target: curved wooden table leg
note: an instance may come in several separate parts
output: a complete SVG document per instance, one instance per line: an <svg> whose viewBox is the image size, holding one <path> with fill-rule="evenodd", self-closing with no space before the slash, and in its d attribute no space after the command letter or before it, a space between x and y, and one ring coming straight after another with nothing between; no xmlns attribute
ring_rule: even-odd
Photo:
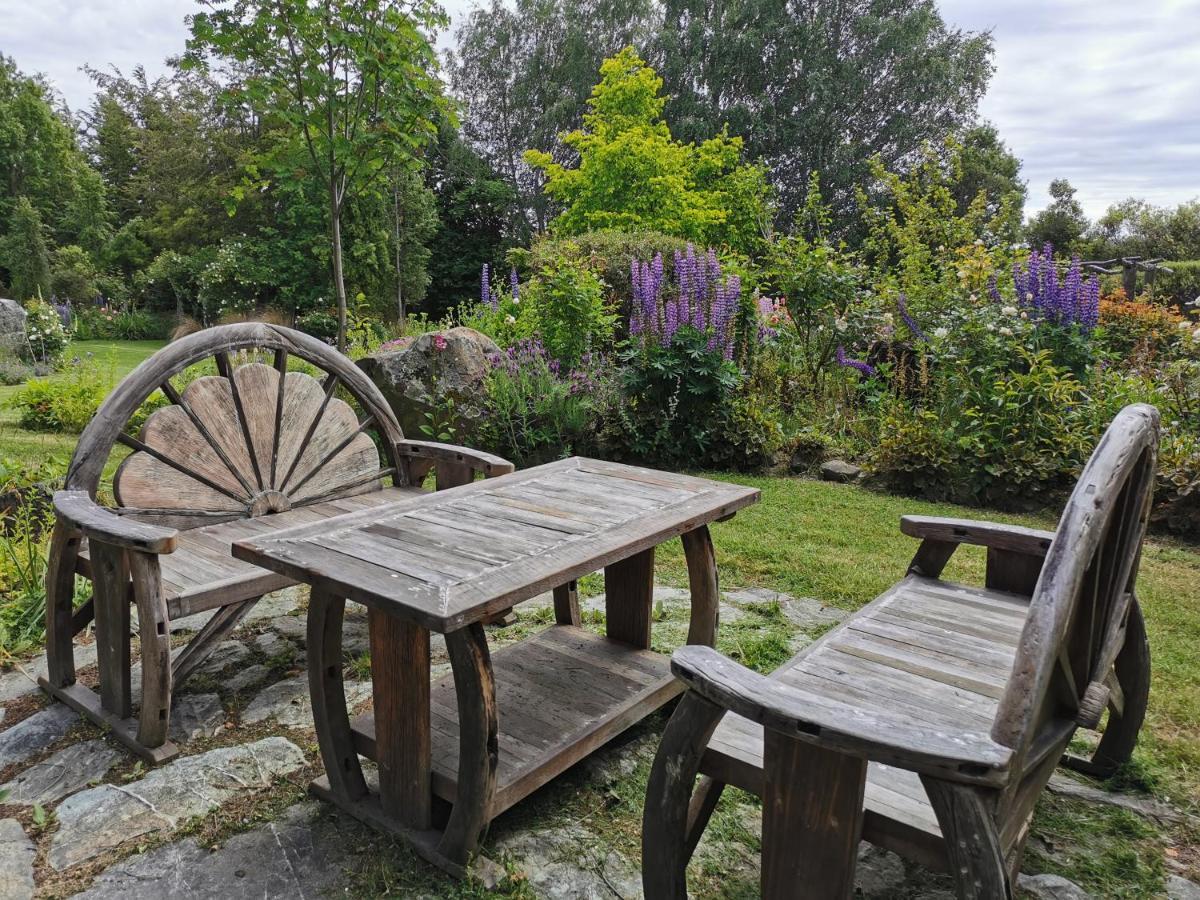
<svg viewBox="0 0 1200 900"><path fill-rule="evenodd" d="M714 548L708 526L702 526L681 536L688 572L691 597L691 615L687 643L714 646L717 631L720 596Z"/></svg>
<svg viewBox="0 0 1200 900"><path fill-rule="evenodd" d="M75 572L81 538L79 532L70 530L60 522L54 526L49 552L46 580L47 681L53 688L66 687L74 684L76 680L73 651L74 623L74 611L73 607Z"/></svg>
<svg viewBox="0 0 1200 900"><path fill-rule="evenodd" d="M725 710L689 690L681 699L666 727L648 780L643 817L642 846L642 871L643 889L648 900L687 900L686 869L690 853L688 828L689 810L700 763L712 735Z"/></svg>
<svg viewBox="0 0 1200 900"><path fill-rule="evenodd" d="M1110 696L1109 717L1101 739L1090 759L1076 756L1063 756L1062 763L1069 768L1097 778L1109 778L1131 758L1143 723L1148 702L1151 673L1150 651L1142 613L1135 597L1130 607L1126 625L1125 642L1114 663L1114 673L1120 696Z"/></svg>
<svg viewBox="0 0 1200 900"><path fill-rule="evenodd" d="M156 555L134 552L128 552L128 564L135 602L138 610L142 685L141 706L137 739L139 743L150 748L162 746L167 740L171 699L172 679L169 614L162 588L159 561Z"/></svg>
<svg viewBox="0 0 1200 900"><path fill-rule="evenodd" d="M454 675L459 721L459 765L456 798L448 823L437 848L438 853L455 863L465 864L481 842L490 821L492 802L495 791L498 756L498 719L493 672L486 637L481 623L474 623L457 631L446 633L445 640Z"/></svg>
<svg viewBox="0 0 1200 900"><path fill-rule="evenodd" d="M342 629L345 599L315 586L311 593L307 619L307 648L311 701L321 755L326 770L330 792L348 801L360 800L367 795L367 787L353 741L344 690L342 672Z"/></svg>

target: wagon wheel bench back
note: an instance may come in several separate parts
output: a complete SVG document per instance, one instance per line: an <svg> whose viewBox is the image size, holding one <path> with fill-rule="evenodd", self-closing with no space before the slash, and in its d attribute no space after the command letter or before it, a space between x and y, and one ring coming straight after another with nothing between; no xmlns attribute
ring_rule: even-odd
<svg viewBox="0 0 1200 900"><path fill-rule="evenodd" d="M296 582L230 557L233 540L375 506L415 494L432 468L439 489L468 484L479 471L487 477L512 472L513 466L499 457L459 447L405 439L389 405L372 382L351 361L317 339L290 329L259 322L209 328L174 342L141 364L117 386L82 433L62 489L54 498L57 520L52 539L47 580L47 676L39 681L46 691L97 722L148 761L161 761L177 752L168 735L172 689L191 673L262 595ZM100 692L77 683L72 639L94 620ZM171 620L213 609L217 611L173 659L170 644ZM105 463L118 442L132 448L113 478L116 507L99 506L96 497ZM135 719L131 676L131 603L137 606L142 685L139 716ZM136 438L126 434L131 417L158 390L170 403L151 413ZM79 609L72 608L76 574L92 579L93 599Z"/></svg>
<svg viewBox="0 0 1200 900"><path fill-rule="evenodd" d="M446 492L410 497L324 523L238 540L233 555L312 585L308 619L308 664L315 723L327 776L314 783L313 792L369 823L403 836L424 858L455 874L464 874L490 820L673 698L683 689L670 673L668 658L650 650L655 546L681 536L692 590L689 644L713 644L719 607L716 564L707 523L727 518L760 498L757 489L576 457ZM341 641L343 611L347 598L368 605L374 713L349 719L342 682ZM491 654L481 623L485 618L554 588L555 625ZM575 579L602 568L605 580L606 634L582 629ZM430 632L444 633L453 673L430 685ZM368 790L358 756L378 762L379 791ZM486 877L495 867L476 857L473 870Z"/></svg>
<svg viewBox="0 0 1200 900"><path fill-rule="evenodd" d="M1081 475L1054 532L962 520L904 517L901 531L922 541L905 578L768 677L753 672L707 648L681 648L673 657L672 669L689 688L666 728L648 783L643 829L643 878L647 900L686 898L686 866L725 783L763 797L762 886L766 898L839 898L851 896L860 837L954 876L958 898L1010 897L1036 802L1059 762L1104 777L1131 756L1146 709L1150 676L1148 643L1134 587L1156 469L1158 413L1147 405L1125 408L1111 424ZM943 568L961 543L987 547L986 585L978 588L941 579ZM1103 734L1090 759L1063 756L1077 728L1098 729L1107 710Z"/></svg>

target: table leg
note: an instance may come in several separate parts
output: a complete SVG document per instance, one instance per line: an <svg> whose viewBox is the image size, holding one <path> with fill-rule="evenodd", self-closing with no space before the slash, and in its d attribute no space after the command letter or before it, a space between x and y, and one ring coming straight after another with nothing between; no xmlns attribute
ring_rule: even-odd
<svg viewBox="0 0 1200 900"><path fill-rule="evenodd" d="M720 596L714 548L708 526L702 526L680 536L688 570L691 601L691 616L687 644L714 646L717 631Z"/></svg>
<svg viewBox="0 0 1200 900"><path fill-rule="evenodd" d="M448 823L437 848L440 854L455 863L464 864L480 844L490 820L495 787L498 758L498 721L494 678L487 641L482 625L474 623L444 636L453 670L459 718L459 765L456 798Z"/></svg>
<svg viewBox="0 0 1200 900"><path fill-rule="evenodd" d="M346 599L315 586L311 593L307 617L307 652L311 699L318 742L331 793L347 802L360 800L366 796L367 788L352 737L342 678L342 625Z"/></svg>
<svg viewBox="0 0 1200 900"><path fill-rule="evenodd" d="M578 593L578 582L574 580L553 589L553 599L556 624L580 626L581 622Z"/></svg>
<svg viewBox="0 0 1200 900"><path fill-rule="evenodd" d="M764 732L764 772L762 857L761 879L763 900L843 900L853 894L857 851L861 836L867 764L863 759L810 745L767 728Z"/></svg>
<svg viewBox="0 0 1200 900"><path fill-rule="evenodd" d="M428 829L431 824L430 639L427 629L373 607L368 611L377 764L379 768L380 798L383 811L406 826L418 830Z"/></svg>
<svg viewBox="0 0 1200 900"><path fill-rule="evenodd" d="M608 637L644 649L650 648L653 598L654 547L646 550L604 568L605 585L606 633Z"/></svg>

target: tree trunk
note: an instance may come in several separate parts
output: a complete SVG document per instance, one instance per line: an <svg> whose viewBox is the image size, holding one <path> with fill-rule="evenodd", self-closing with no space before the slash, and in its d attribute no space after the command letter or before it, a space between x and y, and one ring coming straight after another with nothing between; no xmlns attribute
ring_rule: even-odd
<svg viewBox="0 0 1200 900"><path fill-rule="evenodd" d="M402 334L404 329L406 316L401 275L401 265L402 261L401 250L401 217L399 199L399 183L393 185L394 195L394 218L395 230L394 234L395 246L395 269L397 281L397 303L399 324Z"/></svg>
<svg viewBox="0 0 1200 900"><path fill-rule="evenodd" d="M331 241L333 256L333 277L337 300L338 326L337 347L340 352L346 353L347 313L347 304L344 280L340 216L341 207L336 198L336 187L331 184L331 202L330 206L331 228Z"/></svg>

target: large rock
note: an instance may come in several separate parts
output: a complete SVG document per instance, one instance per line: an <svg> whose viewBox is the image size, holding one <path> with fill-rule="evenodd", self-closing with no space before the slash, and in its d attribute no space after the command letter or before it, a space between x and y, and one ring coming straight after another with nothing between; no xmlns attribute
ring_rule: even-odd
<svg viewBox="0 0 1200 900"><path fill-rule="evenodd" d="M28 900L33 897L35 885L34 880L34 870L35 848L18 821L14 819L2 819L0 823L0 900Z"/></svg>
<svg viewBox="0 0 1200 900"><path fill-rule="evenodd" d="M49 863L58 872L138 837L172 831L191 819L206 814L232 798L269 787L275 778L289 773L306 764L303 751L286 739L275 735L247 745L219 748L194 756L181 758L153 771L138 781L125 784L106 784L69 796L55 811L61 828L53 836L48 856Z"/></svg>
<svg viewBox="0 0 1200 900"><path fill-rule="evenodd" d="M4 298L0 298L0 355L11 354L20 356L25 347L25 326L27 315L26 311L14 300Z"/></svg>
<svg viewBox="0 0 1200 900"><path fill-rule="evenodd" d="M393 409L405 434L415 439L425 437L421 427L430 424L429 414L433 415L441 426L452 401L454 424L459 437L469 434L474 424L483 414L480 398L480 383L491 367L490 357L499 357L500 349L490 338L472 329L458 326L447 331L424 334L399 349L383 351L364 358L357 363L377 385Z"/></svg>

